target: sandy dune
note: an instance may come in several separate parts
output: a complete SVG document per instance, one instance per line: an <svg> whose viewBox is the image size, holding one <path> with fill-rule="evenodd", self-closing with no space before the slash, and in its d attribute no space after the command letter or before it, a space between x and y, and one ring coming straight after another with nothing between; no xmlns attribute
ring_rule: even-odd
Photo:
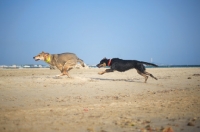
<svg viewBox="0 0 200 132"><path fill-rule="evenodd" d="M47 132L59 131L68 132L130 132L130 131L137 132L163 132L161 131L170 132L200 132L200 68L149 68L146 70L159 79L157 81L149 77L147 83L143 83L145 79L133 69L123 73L117 72L101 75L96 74L105 69L74 69L70 71L72 79L67 77L55 78L55 75L61 74L58 70L40 69L0 69L0 131L3 132L11 131L16 132L40 132L38 131Z"/></svg>

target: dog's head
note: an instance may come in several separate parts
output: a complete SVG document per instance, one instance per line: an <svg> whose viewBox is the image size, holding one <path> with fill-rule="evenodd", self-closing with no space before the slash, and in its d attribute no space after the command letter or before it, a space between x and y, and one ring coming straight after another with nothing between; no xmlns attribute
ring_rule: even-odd
<svg viewBox="0 0 200 132"><path fill-rule="evenodd" d="M110 61L106 58L103 58L100 62L100 63L96 65L98 68L104 67L108 65L108 61Z"/></svg>
<svg viewBox="0 0 200 132"><path fill-rule="evenodd" d="M35 61L41 60L46 61L50 54L48 53L42 52L40 53L36 56L32 58L36 60Z"/></svg>

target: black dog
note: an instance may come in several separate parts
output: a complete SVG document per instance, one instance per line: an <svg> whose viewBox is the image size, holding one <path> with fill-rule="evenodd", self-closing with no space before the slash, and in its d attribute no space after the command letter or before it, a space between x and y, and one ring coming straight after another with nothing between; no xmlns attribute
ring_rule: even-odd
<svg viewBox="0 0 200 132"><path fill-rule="evenodd" d="M145 68L143 64L150 65L157 67L158 67L157 65L150 63L141 61L133 60L123 60L118 58L108 59L105 58L101 60L99 64L97 64L97 67L101 67L110 66L110 69L106 69L105 71L98 73L101 75L107 72L112 72L116 70L116 71L123 72L133 68L135 68L139 74L143 76L145 79L145 84L148 78L147 74L148 75L157 80L158 79L151 74L145 71Z"/></svg>

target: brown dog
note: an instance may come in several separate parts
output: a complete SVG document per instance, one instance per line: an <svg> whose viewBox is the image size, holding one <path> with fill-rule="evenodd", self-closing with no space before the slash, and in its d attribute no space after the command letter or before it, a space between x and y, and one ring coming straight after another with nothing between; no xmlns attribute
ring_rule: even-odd
<svg viewBox="0 0 200 132"><path fill-rule="evenodd" d="M42 60L46 62L47 63L52 66L56 66L61 72L62 74L56 76L60 76L67 75L69 78L70 76L68 72L70 70L77 64L78 61L82 66L83 67L85 67L83 60L79 59L74 53L67 53L55 54L51 54L43 52L41 53L40 53L36 56L32 58L36 60L34 61Z"/></svg>

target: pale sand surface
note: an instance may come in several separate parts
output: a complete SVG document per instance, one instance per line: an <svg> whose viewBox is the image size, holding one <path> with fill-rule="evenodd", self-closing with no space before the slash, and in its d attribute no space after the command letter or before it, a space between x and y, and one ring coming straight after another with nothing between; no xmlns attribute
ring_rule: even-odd
<svg viewBox="0 0 200 132"><path fill-rule="evenodd" d="M155 80L149 77L147 83L143 83L145 79L133 69L123 73L117 72L100 75L96 74L104 69L94 69L74 69L69 72L73 79L65 77L57 78L53 77L61 73L57 70L41 69L0 69L0 131L27 132L51 132L55 131L72 132L149 132L159 132L166 128L172 128L167 132L200 132L200 68L149 68L146 70L159 79Z"/></svg>

